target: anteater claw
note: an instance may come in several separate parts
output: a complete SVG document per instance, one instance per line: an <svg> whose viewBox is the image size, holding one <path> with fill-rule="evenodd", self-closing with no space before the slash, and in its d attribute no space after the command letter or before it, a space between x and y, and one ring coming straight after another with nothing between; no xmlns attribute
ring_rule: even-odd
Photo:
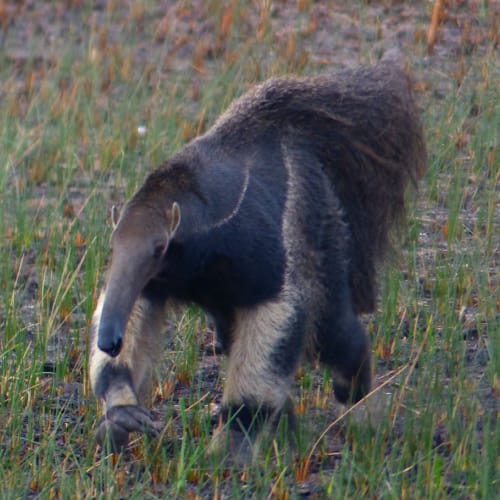
<svg viewBox="0 0 500 500"><path fill-rule="evenodd" d="M112 406L100 420L96 434L96 439L99 445L103 447L107 444L112 452L116 453L121 451L128 445L130 432L139 432L147 435L151 437L156 437L161 430L162 424L154 421L148 411L138 406L131 405Z"/></svg>

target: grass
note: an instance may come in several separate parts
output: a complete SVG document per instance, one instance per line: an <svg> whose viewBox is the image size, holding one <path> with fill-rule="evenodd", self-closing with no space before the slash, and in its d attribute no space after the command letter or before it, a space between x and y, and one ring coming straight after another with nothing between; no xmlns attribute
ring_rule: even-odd
<svg viewBox="0 0 500 500"><path fill-rule="evenodd" d="M283 4L185 1L167 11L146 1L129 3L109 1L99 10L85 6L86 2L45 2L30 10L24 3L0 2L0 103L0 447L1 498L187 497L321 498L325 497L434 498L493 498L499 494L500 301L499 288L500 183L498 66L494 58L499 39L493 2L468 2L445 14L433 52L428 56L422 42L430 14L425 3L355 2L325 13L312 1ZM408 233L400 261L384 273L379 312L366 319L376 362L377 386L370 401L349 410L334 403L329 373L307 365L298 372L294 389L300 432L296 454L292 458L282 438L263 446L259 463L243 468L215 462L204 454L211 434L209 407L222 393L224 367L204 352L207 343L204 320L196 310L188 310L176 319L177 332L166 344L158 384L153 387L154 410L167 425L160 441L138 438L127 452L117 458L98 453L92 437L99 410L88 388L88 327L108 257L110 206L122 203L140 184L148 171L210 124L233 98L264 77L285 72L316 73L329 66L376 60L385 40L392 39L395 20L403 31L404 46L417 76L430 157L428 171L411 206ZM328 40L320 36L327 22Z"/></svg>

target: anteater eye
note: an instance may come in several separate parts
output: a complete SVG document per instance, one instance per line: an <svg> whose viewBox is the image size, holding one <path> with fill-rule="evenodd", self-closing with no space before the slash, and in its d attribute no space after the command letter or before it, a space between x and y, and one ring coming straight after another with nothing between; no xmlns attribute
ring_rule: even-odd
<svg viewBox="0 0 500 500"><path fill-rule="evenodd" d="M163 254L165 250L165 246L166 246L164 242L159 242L155 244L153 254L154 258L160 258Z"/></svg>

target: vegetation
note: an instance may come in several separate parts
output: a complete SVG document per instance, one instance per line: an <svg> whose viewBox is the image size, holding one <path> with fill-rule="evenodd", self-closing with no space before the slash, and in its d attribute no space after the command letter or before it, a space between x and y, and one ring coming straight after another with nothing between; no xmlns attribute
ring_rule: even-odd
<svg viewBox="0 0 500 500"><path fill-rule="evenodd" d="M61 0L48 2L0 1L0 422L0 497L5 498L185 497L330 498L494 498L500 494L500 272L500 110L498 53L500 13L494 1L450 0L442 9L431 46L425 42L432 8L429 2L365 1L316 3L309 0L263 2L182 0L178 2ZM189 139L206 129L235 96L269 75L288 73L306 74L376 60L383 50L400 42L412 66L423 111L430 165L417 194L411 198L408 231L401 256L382 276L380 310L365 320L372 339L377 378L372 397L353 408L343 408L334 401L330 375L318 367L304 366L296 377L295 398L299 424L299 441L293 454L280 436L263 448L258 462L243 468L205 455L212 431L210 411L220 398L224 374L224 361L210 351L211 336L199 311L190 308L171 320L157 386L153 387L153 412L166 423L163 435L153 442L140 436L124 454L115 457L97 451L93 433L100 411L90 392L87 372L89 323L107 263L111 205L122 203L141 183L145 175Z"/></svg>

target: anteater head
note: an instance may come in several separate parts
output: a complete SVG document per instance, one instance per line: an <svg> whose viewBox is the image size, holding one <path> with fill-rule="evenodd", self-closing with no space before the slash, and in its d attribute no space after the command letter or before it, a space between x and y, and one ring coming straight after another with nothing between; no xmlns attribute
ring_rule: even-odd
<svg viewBox="0 0 500 500"><path fill-rule="evenodd" d="M115 226L111 239L112 254L110 270L105 290L100 319L97 329L97 345L101 350L114 357L120 353L124 333L134 304L147 283L160 271L168 248L180 224L181 214L179 205L175 202L166 210L154 205L137 204L132 201L124 209L119 219L113 212L113 222Z"/></svg>

